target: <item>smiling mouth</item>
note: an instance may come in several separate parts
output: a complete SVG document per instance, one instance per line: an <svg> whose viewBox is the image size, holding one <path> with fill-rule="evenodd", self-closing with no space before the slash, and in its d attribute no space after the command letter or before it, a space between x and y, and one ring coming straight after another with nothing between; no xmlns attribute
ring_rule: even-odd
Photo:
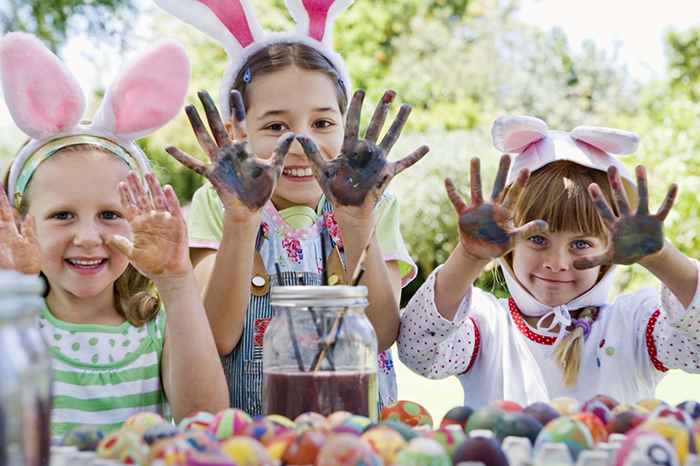
<svg viewBox="0 0 700 466"><path fill-rule="evenodd" d="M86 260L66 259L68 263L75 267L83 269L91 269L96 268L103 264L107 259L90 260Z"/></svg>
<svg viewBox="0 0 700 466"><path fill-rule="evenodd" d="M574 282L572 281L567 281L548 279L534 275L532 276L546 283L555 284L569 284Z"/></svg>
<svg viewBox="0 0 700 466"><path fill-rule="evenodd" d="M284 169L283 172L284 175L292 177L306 177L314 175L310 167L306 167L308 168L300 168Z"/></svg>

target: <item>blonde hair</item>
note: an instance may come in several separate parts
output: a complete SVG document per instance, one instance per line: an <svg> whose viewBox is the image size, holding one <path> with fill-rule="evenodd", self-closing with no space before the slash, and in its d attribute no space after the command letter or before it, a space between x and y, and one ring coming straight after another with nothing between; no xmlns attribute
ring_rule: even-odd
<svg viewBox="0 0 700 466"><path fill-rule="evenodd" d="M133 325L139 327L156 317L163 305L151 280L141 274L130 262L123 273L118 277L113 286L115 307L117 311ZM97 146L77 144L59 149L52 157L62 154L76 152L87 153L86 148L92 149L95 157L102 156L117 157L107 150ZM31 180L17 210L23 215L28 214L30 200L31 184ZM4 188L7 189L7 181ZM47 287L50 286L47 279Z"/></svg>
<svg viewBox="0 0 700 466"><path fill-rule="evenodd" d="M616 214L617 210L606 172L566 161L557 161L546 165L532 173L520 197L514 213L514 226L519 227L531 221L541 219L547 222L549 232L573 231L605 240L609 240L608 231L588 192L588 186L595 182L600 188L606 200ZM561 341L556 350L554 360L563 370L562 380L567 388L575 387L583 356L585 335L582 327L578 326ZM596 310L595 306L582 309L579 317L589 325L593 322ZM611 268L608 264L600 267L599 279ZM512 268L512 252L505 257Z"/></svg>

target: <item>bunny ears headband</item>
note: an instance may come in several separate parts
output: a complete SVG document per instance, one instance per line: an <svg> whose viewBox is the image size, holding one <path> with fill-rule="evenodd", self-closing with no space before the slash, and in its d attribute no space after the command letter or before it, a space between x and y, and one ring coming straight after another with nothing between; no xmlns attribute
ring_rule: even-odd
<svg viewBox="0 0 700 466"><path fill-rule="evenodd" d="M560 160L570 161L586 167L597 169L605 172L611 166L617 167L630 200L637 198L635 181L619 159L611 154L628 155L637 152L641 138L633 133L616 129L587 126L580 126L569 132L549 130L545 122L537 118L524 116L502 116L497 119L492 128L492 143L500 152L517 154L512 163L508 176L507 185L513 183L522 168L527 168L532 172L552 162Z"/></svg>
<svg viewBox="0 0 700 466"><path fill-rule="evenodd" d="M222 80L219 97L220 109L225 121L230 119L229 93L235 80L248 60L259 51L277 43L304 44L320 52L334 67L350 101L350 78L341 56L332 49L333 39L332 35L333 25L337 17L352 4L355 0L285 0L286 5L297 26L294 31L265 33L256 16L250 0L155 0L156 4L168 12L197 28L222 44L229 57L229 61Z"/></svg>
<svg viewBox="0 0 700 466"><path fill-rule="evenodd" d="M160 39L128 64L110 86L91 124L80 124L86 105L85 96L76 79L60 60L34 36L24 33L10 33L0 41L0 75L6 104L15 123L30 139L17 156L12 164L7 188L11 204L18 206L28 182L37 166L61 148L78 144L89 144L102 147L120 157L143 176L147 168L144 154L134 141L155 131L166 124L178 114L183 105L189 83L190 73L189 62L183 46L174 39Z"/></svg>

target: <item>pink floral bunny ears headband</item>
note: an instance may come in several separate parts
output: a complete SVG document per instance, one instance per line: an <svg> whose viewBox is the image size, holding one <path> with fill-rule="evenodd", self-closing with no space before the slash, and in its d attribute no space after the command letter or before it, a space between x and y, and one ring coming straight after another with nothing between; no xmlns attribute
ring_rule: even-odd
<svg viewBox="0 0 700 466"><path fill-rule="evenodd" d="M260 50L279 43L304 44L320 52L331 64L338 74L338 79L343 84L349 102L350 96L350 78L342 57L332 49L333 39L333 25L337 17L352 4L355 0L285 0L286 5L297 26L294 31L265 33L256 16L250 0L154 0L158 5L168 12L197 28L222 44L229 57L229 61L222 80L219 97L220 109L225 120L231 119L231 110L228 104L230 91L236 78L247 61Z"/></svg>
<svg viewBox="0 0 700 466"><path fill-rule="evenodd" d="M152 133L172 120L181 111L188 88L190 76L189 62L183 46L174 39L160 39L128 64L110 86L91 124L80 124L86 105L85 96L76 79L60 60L34 36L24 33L10 33L0 41L0 75L6 104L15 123L30 139L17 156L11 167L7 188L11 204L19 205L27 185L37 166L58 150L71 145L84 144L99 146L120 157L143 177L147 169L146 157L134 141Z"/></svg>
<svg viewBox="0 0 700 466"><path fill-rule="evenodd" d="M514 182L520 170L526 167L532 172L552 162L561 160L570 161L586 167L597 169L606 172L611 165L617 167L624 185L628 197L633 203L637 198L636 185L634 179L618 158L609 154L626 155L636 153L640 143L640 138L637 134L616 129L587 126L580 126L569 132L549 130L545 122L537 118L524 116L502 116L497 119L492 128L492 141L495 148L504 153L516 153L508 175L507 186Z"/></svg>

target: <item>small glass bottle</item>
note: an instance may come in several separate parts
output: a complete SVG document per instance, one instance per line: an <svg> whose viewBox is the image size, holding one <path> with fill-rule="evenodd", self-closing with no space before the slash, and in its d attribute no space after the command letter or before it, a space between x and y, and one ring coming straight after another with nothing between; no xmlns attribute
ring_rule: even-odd
<svg viewBox="0 0 700 466"><path fill-rule="evenodd" d="M303 413L311 411L326 415L342 410L366 416L376 422L378 393L377 378L377 338L373 327L365 313L367 290L364 286L282 286L271 290L271 304L276 314L265 331L263 347L263 414L281 414L292 419Z"/></svg>

